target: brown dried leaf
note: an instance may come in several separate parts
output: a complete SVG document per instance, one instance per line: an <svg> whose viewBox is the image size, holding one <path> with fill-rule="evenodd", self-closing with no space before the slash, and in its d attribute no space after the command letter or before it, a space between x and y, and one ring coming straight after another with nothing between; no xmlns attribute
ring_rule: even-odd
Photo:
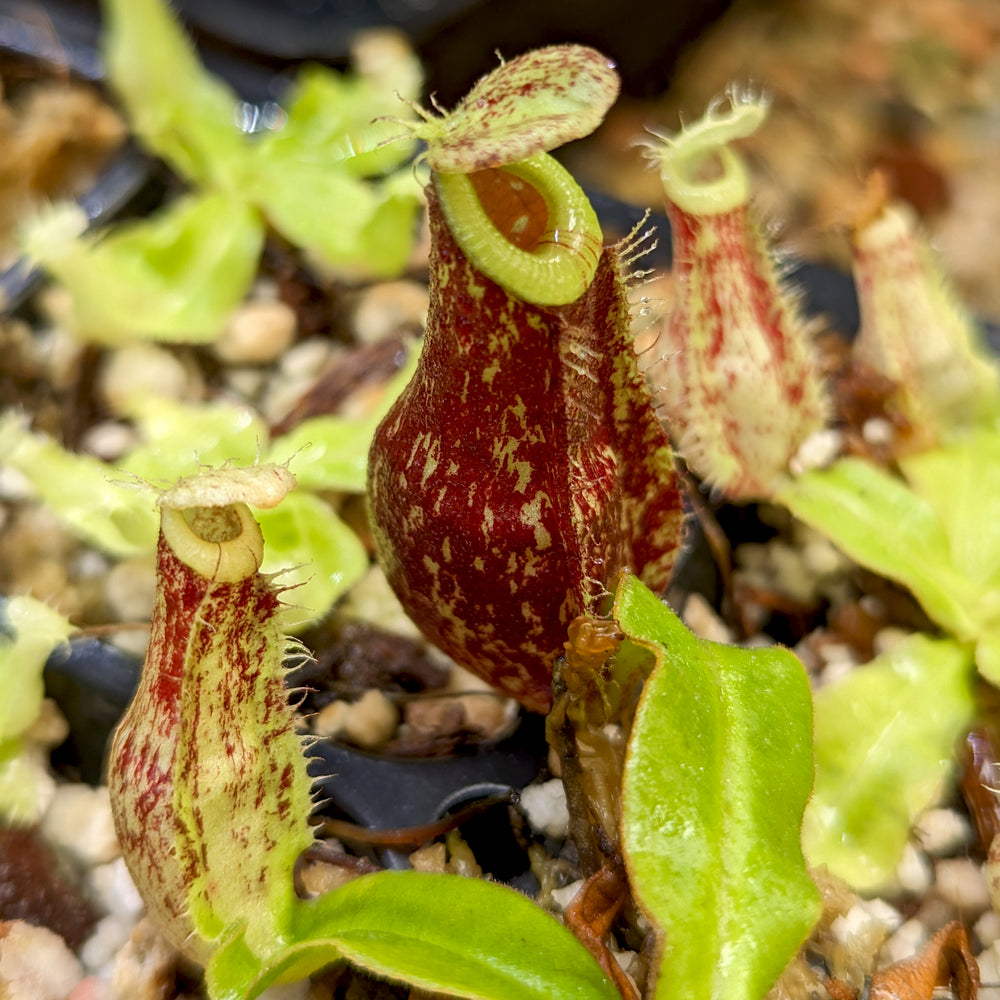
<svg viewBox="0 0 1000 1000"><path fill-rule="evenodd" d="M640 1000L635 986L618 963L604 941L627 897L627 879L624 867L621 863L608 863L588 878L564 913L565 923L596 959L605 973L612 981L625 1000Z"/></svg>
<svg viewBox="0 0 1000 1000"><path fill-rule="evenodd" d="M970 951L966 931L961 922L953 921L939 930L917 955L894 964L874 974L868 994L868 1000L931 1000L936 986L951 986L959 1000L976 1000L980 983L978 966ZM828 993L836 1000L848 1000L854 993L839 980L830 980L827 984Z"/></svg>

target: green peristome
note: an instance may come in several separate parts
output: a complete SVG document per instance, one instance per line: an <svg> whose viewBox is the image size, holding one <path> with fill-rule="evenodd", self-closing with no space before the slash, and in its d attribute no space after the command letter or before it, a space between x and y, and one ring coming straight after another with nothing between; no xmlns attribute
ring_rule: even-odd
<svg viewBox="0 0 1000 1000"><path fill-rule="evenodd" d="M475 267L511 295L537 306L555 306L571 304L582 296L594 278L603 247L603 235L595 213L585 194L569 173L552 157L540 152L528 160L502 168L516 181L529 185L543 198L547 211L546 229L532 249L522 249L512 243L507 234L501 232L487 214L471 181L463 174L435 173L434 182L442 212L456 242Z"/></svg>
<svg viewBox="0 0 1000 1000"><path fill-rule="evenodd" d="M970 647L958 642L915 634L902 641L876 660L821 688L815 695L816 788L805 814L803 841L810 864L823 865L861 892L874 892L890 888L915 818L924 810L937 802L954 769L954 748L973 720L976 705L973 688L974 672Z"/></svg>
<svg viewBox="0 0 1000 1000"><path fill-rule="evenodd" d="M661 934L661 949L653 999L701 997L710 1000L759 1000L778 978L820 914L820 897L806 870L800 844L801 820L813 781L811 700L808 679L799 661L787 649L742 649L695 638L666 605L632 577L623 578L616 593L613 616L629 640L653 651L657 662L641 696L629 742L622 793L622 843L633 891L640 907Z"/></svg>
<svg viewBox="0 0 1000 1000"><path fill-rule="evenodd" d="M378 975L432 992L479 1000L550 1000L555 997L577 1000L620 1000L619 994L584 947L565 928L526 897L502 885L456 875L389 871L362 877L314 901L297 903L285 945L263 959L248 948L240 928L232 928L227 941L216 951L205 972L211 1000L250 1000L275 981L301 977L344 958Z"/></svg>
<svg viewBox="0 0 1000 1000"><path fill-rule="evenodd" d="M649 144L650 158L658 165L667 198L687 214L710 216L725 213L747 203L750 198L750 178L744 161L728 144L734 140L752 135L762 123L768 113L770 101L762 95L731 90L727 102L715 100L700 119L672 135L653 133L656 139Z"/></svg>
<svg viewBox="0 0 1000 1000"><path fill-rule="evenodd" d="M988 681L1000 682L1000 457L1000 434L991 430L968 435L951 444L899 460L903 480L861 459L843 458L828 469L809 472L784 485L774 498L800 519L823 533L856 562L909 588L931 618L955 637L977 645L977 664Z"/></svg>
<svg viewBox="0 0 1000 1000"><path fill-rule="evenodd" d="M39 770L32 761L23 738L38 717L44 696L43 669L49 654L69 637L71 627L67 619L42 602L27 596L16 596L0 601L0 691L4 692L0 710L0 823L32 823L38 821L39 805L37 790Z"/></svg>

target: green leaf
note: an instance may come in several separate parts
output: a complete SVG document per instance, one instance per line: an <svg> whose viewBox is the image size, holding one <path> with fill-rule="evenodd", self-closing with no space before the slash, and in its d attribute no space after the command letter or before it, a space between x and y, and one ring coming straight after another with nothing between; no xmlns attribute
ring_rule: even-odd
<svg viewBox="0 0 1000 1000"><path fill-rule="evenodd" d="M70 635L71 627L67 619L42 602L26 595L0 600L0 691L4 692L0 705L0 821L8 823L33 823L39 819L37 786L40 768L33 763L22 738L37 719L44 695L43 670L49 654Z"/></svg>
<svg viewBox="0 0 1000 1000"><path fill-rule="evenodd" d="M249 405L223 401L193 404L170 398L145 394L133 397L126 404L127 415L136 421L143 442L120 463L121 469L159 485L167 485L206 466L251 465L267 445L268 429L262 418Z"/></svg>
<svg viewBox="0 0 1000 1000"><path fill-rule="evenodd" d="M72 629L68 620L43 602L27 596L4 598L0 606L0 691L4 692L0 704L0 743L21 735L36 721L44 695L42 672L49 654L68 637Z"/></svg>
<svg viewBox="0 0 1000 1000"><path fill-rule="evenodd" d="M91 456L68 452L48 436L30 432L17 414L9 412L0 417L0 464L16 468L29 479L44 502L74 534L101 550L115 556L126 557L152 551L156 543L158 522L151 493L124 481L120 473L109 465Z"/></svg>
<svg viewBox="0 0 1000 1000"><path fill-rule="evenodd" d="M166 341L209 342L218 335L235 307L242 301L255 276L264 236L264 224L257 210L238 196L212 194L182 197L154 215L122 224L101 239L82 234L77 205L58 206L26 225L22 237L23 251L57 278L72 294L73 328L81 337L109 345L141 338Z"/></svg>
<svg viewBox="0 0 1000 1000"><path fill-rule="evenodd" d="M385 140L399 136L403 129L398 121L372 121L380 115L397 115L406 109L399 96L415 99L419 93L422 75L419 64L408 49L400 47L399 57L390 68L403 68L396 86L379 79L338 74L319 64L307 64L299 71L287 102L287 115L280 129L263 135L257 145L255 154L260 161L286 162L295 159L346 172L355 177L382 175L398 167L412 156L416 143L412 140L380 144Z"/></svg>
<svg viewBox="0 0 1000 1000"><path fill-rule="evenodd" d="M909 587L931 617L963 639L973 639L978 631L969 611L976 604L976 589L953 565L948 534L935 508L898 478L861 459L847 458L824 470L809 471L781 488L774 497L797 517L826 535L841 549L860 564Z"/></svg>
<svg viewBox="0 0 1000 1000"><path fill-rule="evenodd" d="M246 191L276 229L290 241L305 250L312 261L351 278L384 278L398 275L406 265L414 240L419 204L417 182L409 172L389 185L357 179L327 162L319 163L299 158L294 143L276 146L269 157L256 163L251 186Z"/></svg>
<svg viewBox="0 0 1000 1000"><path fill-rule="evenodd" d="M368 454L376 428L413 376L420 350L419 345L410 343L407 349L407 359L383 390L378 404L366 415L358 418L329 415L309 418L299 423L288 433L275 438L268 452L268 460L278 464L288 464L293 469L300 488L361 493L366 491Z"/></svg>
<svg viewBox="0 0 1000 1000"><path fill-rule="evenodd" d="M255 511L265 542L265 558L261 570L266 573L279 573L278 583L288 590L284 598L290 606L284 618L287 627L301 627L319 618L362 577L369 567L369 557L356 533L322 499L300 489L288 495L280 505L272 509Z"/></svg>
<svg viewBox="0 0 1000 1000"><path fill-rule="evenodd" d="M900 466L913 491L927 502L939 518L948 543L950 561L957 571L983 594L1000 589L1000 433L982 432L962 439L946 447L922 452L900 461Z"/></svg>
<svg viewBox="0 0 1000 1000"><path fill-rule="evenodd" d="M657 662L641 696L631 734L623 785L622 824L623 846L634 892L643 912L662 933L662 949L654 996L658 1000L681 998L756 1000L765 994L796 951L820 913L820 897L806 870L800 845L800 823L813 780L811 701L807 676L795 656L785 649L742 649L695 638L663 603L633 577L624 577L615 596L614 616L626 637L653 651Z"/></svg>
<svg viewBox="0 0 1000 1000"><path fill-rule="evenodd" d="M820 689L815 696L816 789L806 813L802 837L810 864L826 864L831 871L861 891L876 891L891 882L916 816L937 801L954 765L954 745L970 724L975 710L972 655L968 647L952 640L935 640L919 634L908 637L879 658Z"/></svg>
<svg viewBox="0 0 1000 1000"><path fill-rule="evenodd" d="M907 482L860 459L843 459L827 470L808 472L783 487L774 498L807 524L823 532L857 562L908 587L932 619L961 640L975 642L977 667L989 681L1000 684L1000 433L983 430L942 447L899 460Z"/></svg>
<svg viewBox="0 0 1000 1000"><path fill-rule="evenodd" d="M316 900L299 904L286 945L264 959L254 955L238 932L216 951L205 972L211 1000L250 1000L278 978L302 977L343 957L377 974L434 992L483 1000L621 1000L594 960L568 930L524 896L496 883L444 874L386 871L356 880Z"/></svg>
<svg viewBox="0 0 1000 1000"><path fill-rule="evenodd" d="M242 161L246 159L247 139L237 128L238 97L223 82L205 71L193 46L167 4L157 0L104 0L103 6L106 28L103 40L103 52L111 84L127 112L133 130L150 149L165 160L187 180L238 190Z"/></svg>

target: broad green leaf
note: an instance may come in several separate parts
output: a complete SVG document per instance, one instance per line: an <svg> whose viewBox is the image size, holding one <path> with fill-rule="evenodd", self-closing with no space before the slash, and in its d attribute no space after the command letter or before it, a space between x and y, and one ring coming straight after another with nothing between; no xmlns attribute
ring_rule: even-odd
<svg viewBox="0 0 1000 1000"><path fill-rule="evenodd" d="M260 416L249 405L223 401L192 404L169 398L147 395L133 397L126 405L127 413L136 423L143 442L118 464L124 470L158 485L169 485L177 479L197 472L200 466L251 465L266 447L269 430Z"/></svg>
<svg viewBox="0 0 1000 1000"><path fill-rule="evenodd" d="M662 933L660 963L653 997L710 1000L760 1000L785 967L820 914L820 897L805 868L800 843L801 818L813 783L811 700L807 676L795 656L785 649L742 649L695 638L666 605L633 577L624 577L615 597L614 617L627 638L653 651L657 662L641 696L630 739L622 792L622 843L635 897L646 915Z"/></svg>
<svg viewBox="0 0 1000 1000"><path fill-rule="evenodd" d="M368 454L376 428L415 373L420 345L409 344L406 361L385 387L378 404L364 417L320 416L304 420L287 433L274 439L268 452L268 460L279 464L286 463L293 469L300 488L362 493L366 490Z"/></svg>
<svg viewBox="0 0 1000 1000"><path fill-rule="evenodd" d="M4 692L0 704L0 744L25 732L36 720L44 695L42 672L49 654L70 635L71 629L68 619L41 601L27 596L17 596L0 601L0 691Z"/></svg>
<svg viewBox="0 0 1000 1000"><path fill-rule="evenodd" d="M260 994L269 984L280 978L302 977L337 960L346 959L376 974L434 992L480 1000L621 1000L592 957L566 928L516 891L487 881L443 874L387 871L360 878L322 897L299 905L285 946L266 957L255 956L238 933L216 951L205 973L211 1000L247 1000Z"/></svg>
<svg viewBox="0 0 1000 1000"><path fill-rule="evenodd" d="M121 224L103 238L84 235L76 205L59 206L25 226L21 244L26 254L53 274L72 293L73 329L79 336L108 345L141 338L183 342L206 342L214 339L245 295L255 275L264 236L264 224L256 209L236 195L211 194L182 197L152 216Z"/></svg>
<svg viewBox="0 0 1000 1000"><path fill-rule="evenodd" d="M114 556L126 557L152 551L156 543L158 522L151 493L125 481L125 477L111 466L91 456L69 452L48 436L30 432L17 414L9 412L0 417L0 464L16 468L29 479L43 501L73 533L95 547Z"/></svg>
<svg viewBox="0 0 1000 1000"><path fill-rule="evenodd" d="M276 438L268 454L271 462L289 462L302 488L351 492L364 492L366 487L367 454L374 431L374 426L369 427L368 423L332 415L309 418L296 425L291 431Z"/></svg>
<svg viewBox="0 0 1000 1000"><path fill-rule="evenodd" d="M403 70L401 84L394 86L384 81L336 73L318 64L308 64L299 71L288 99L287 114L281 128L261 137L255 154L261 162L273 157L276 163L295 158L346 172L355 177L382 175L398 167L411 156L415 146L415 141L382 142L402 134L410 134L396 121L372 121L380 116L398 115L407 110L399 97L418 97L422 75L417 61L408 49L401 47L399 61Z"/></svg>
<svg viewBox="0 0 1000 1000"><path fill-rule="evenodd" d="M847 458L824 470L810 471L781 487L774 500L788 508L795 516L823 533L858 563L909 587L931 617L962 639L974 639L978 630L971 613L978 597L975 586L953 566L949 537L936 509L900 479L861 459Z"/></svg>
<svg viewBox="0 0 1000 1000"><path fill-rule="evenodd" d="M39 768L32 760L22 738L38 717L44 695L43 670L49 654L70 635L71 627L67 619L40 601L26 595L0 600L0 691L4 692L0 705L0 821L8 823L32 823L38 820L38 794Z"/></svg>
<svg viewBox="0 0 1000 1000"><path fill-rule="evenodd" d="M161 0L103 0L106 27L103 39L103 51L111 85L127 111L132 129L146 145L188 180L238 191L241 163L246 157L247 138L236 128L238 99L228 86L204 69L191 42L165 2Z"/></svg>
<svg viewBox="0 0 1000 1000"><path fill-rule="evenodd" d="M919 634L908 637L878 659L821 688L815 695L816 788L805 817L803 840L811 865L824 865L860 891L875 891L891 882L916 815L936 802L954 765L954 746L971 722L975 709L973 659L969 647L948 639L932 639Z"/></svg>
<svg viewBox="0 0 1000 1000"><path fill-rule="evenodd" d="M925 451L901 460L900 466L913 491L930 505L940 520L949 545L950 562L960 574L982 593L1000 590L1000 433L980 432L942 448ZM1000 593L994 600L1000 604Z"/></svg>
<svg viewBox="0 0 1000 1000"><path fill-rule="evenodd" d="M47 777L47 756L29 751L20 737L4 742L0 741L0 823L27 825L35 824L41 819L46 799L45 786L53 780Z"/></svg>
<svg viewBox="0 0 1000 1000"><path fill-rule="evenodd" d="M785 485L775 497L802 520L824 533L857 562L908 587L932 619L961 640L975 642L977 666L989 681L1000 683L1000 433L983 430L950 444L900 460L906 481L859 459L843 459L827 470L810 472Z"/></svg>
<svg viewBox="0 0 1000 1000"><path fill-rule="evenodd" d="M305 250L312 261L351 278L388 277L398 275L405 267L414 239L419 202L417 182L408 171L392 184L363 181L327 164L300 159L293 143L276 147L268 158L257 163L248 193L275 228L290 241Z"/></svg>
<svg viewBox="0 0 1000 1000"><path fill-rule="evenodd" d="M324 501L312 494L299 489L287 496L277 508L255 511L265 541L265 557L262 569L264 573L279 573L277 583L288 590L284 599L290 605L284 618L287 627L299 627L314 621L326 613L335 601L360 579L369 568L369 557L358 536Z"/></svg>

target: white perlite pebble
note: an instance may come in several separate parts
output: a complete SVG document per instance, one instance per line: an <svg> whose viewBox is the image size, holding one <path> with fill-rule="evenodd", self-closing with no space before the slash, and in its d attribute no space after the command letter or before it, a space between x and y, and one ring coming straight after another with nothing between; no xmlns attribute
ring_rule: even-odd
<svg viewBox="0 0 1000 1000"><path fill-rule="evenodd" d="M20 920L0 923L0 995L6 1000L65 1000L83 977L83 968L62 938L47 928L30 925Z"/></svg>
<svg viewBox="0 0 1000 1000"><path fill-rule="evenodd" d="M901 859L896 869L896 876L903 889L916 895L921 895L928 890L933 880L933 868L929 858L912 844L906 843Z"/></svg>
<svg viewBox="0 0 1000 1000"><path fill-rule="evenodd" d="M53 844L90 866L106 863L120 855L120 849L115 832L107 786L93 788L82 784L67 784L58 787L42 822L42 834Z"/></svg>
<svg viewBox="0 0 1000 1000"><path fill-rule="evenodd" d="M0 501L22 501L32 499L36 494L35 488L26 475L12 466L3 466L0 470Z"/></svg>
<svg viewBox="0 0 1000 1000"><path fill-rule="evenodd" d="M349 706L346 702L337 700L330 703L322 708L311 720L312 731L318 736L325 739L331 739L337 737L343 732L346 719L349 712Z"/></svg>
<svg viewBox="0 0 1000 1000"><path fill-rule="evenodd" d="M990 908L975 923L973 929L976 937L980 941L984 948L990 948L994 942L1000 940L1000 914Z"/></svg>
<svg viewBox="0 0 1000 1000"><path fill-rule="evenodd" d="M115 958L111 974L112 1000L164 1000L173 982L177 954L156 929L151 921L144 919L136 925L127 942Z"/></svg>
<svg viewBox="0 0 1000 1000"><path fill-rule="evenodd" d="M214 345L214 351L219 358L231 364L267 364L287 351L293 341L296 329L296 317L293 309L282 301L261 299L246 303L234 313L223 333Z"/></svg>
<svg viewBox="0 0 1000 1000"><path fill-rule="evenodd" d="M977 958L982 986L978 994L978 1000L1000 1000L1000 941L995 941L992 945L978 955Z"/></svg>
<svg viewBox="0 0 1000 1000"><path fill-rule="evenodd" d="M888 651L912 633L908 630L894 626L886 626L879 630L874 637L873 642L873 648L876 656L880 656Z"/></svg>
<svg viewBox="0 0 1000 1000"><path fill-rule="evenodd" d="M358 701L348 706L349 710L344 720L342 731L347 738L363 748L374 748L386 742L392 735L398 723L398 712L396 706L378 689L370 689L364 693Z"/></svg>
<svg viewBox="0 0 1000 1000"><path fill-rule="evenodd" d="M825 467L830 464L838 457L843 445L843 434L835 429L824 429L813 433L806 438L788 465L794 474L799 475L808 470Z"/></svg>
<svg viewBox="0 0 1000 1000"><path fill-rule="evenodd" d="M383 570L375 565L366 574L351 590L338 607L344 618L370 621L385 630L407 638L421 640L421 634L404 610L388 583Z"/></svg>
<svg viewBox="0 0 1000 1000"><path fill-rule="evenodd" d="M939 859L935 864L935 892L938 897L954 906L968 919L990 908L991 902L985 878L979 865L970 859L964 858Z"/></svg>
<svg viewBox="0 0 1000 1000"><path fill-rule="evenodd" d="M92 933L80 948L79 955L81 961L88 972L95 973L111 966L116 956L128 941L133 928L133 921L124 921L116 916L110 915L101 919L96 925Z"/></svg>
<svg viewBox="0 0 1000 1000"><path fill-rule="evenodd" d="M847 664L852 668L858 666L857 657L854 650L849 644L830 641L817 644L817 654L822 662L828 666L835 663L840 664Z"/></svg>
<svg viewBox="0 0 1000 1000"><path fill-rule="evenodd" d="M556 904L563 912L569 906L585 884L583 879L572 882L561 888L552 890L551 897Z"/></svg>
<svg viewBox="0 0 1000 1000"><path fill-rule="evenodd" d="M333 348L329 341L319 338L311 338L301 342L282 356L278 366L283 376L294 379L309 381L317 377L332 356Z"/></svg>
<svg viewBox="0 0 1000 1000"><path fill-rule="evenodd" d="M903 917L896 908L886 901L880 898L874 898L869 900L859 900L857 906L873 920L891 932L901 926L903 922Z"/></svg>
<svg viewBox="0 0 1000 1000"><path fill-rule="evenodd" d="M835 941L839 942L849 953L872 954L886 937L901 922L898 913L890 906L879 900L867 901L859 900L845 913L835 918L830 925L830 931Z"/></svg>
<svg viewBox="0 0 1000 1000"><path fill-rule="evenodd" d="M564 787L560 779L552 779L542 783L528 786L521 791L520 804L533 830L554 838L562 838L568 834L569 816Z"/></svg>
<svg viewBox="0 0 1000 1000"><path fill-rule="evenodd" d="M88 882L96 899L105 911L122 919L133 922L140 916L144 908L144 904L133 882L123 858L119 857L108 863L94 867L89 874Z"/></svg>
<svg viewBox="0 0 1000 1000"><path fill-rule="evenodd" d="M360 343L373 344L403 329L423 326L428 308L428 292L426 286L421 283L404 280L377 284L365 291L360 298L354 312L352 325L355 337Z"/></svg>
<svg viewBox="0 0 1000 1000"><path fill-rule="evenodd" d="M191 375L180 360L168 350L155 344L144 343L131 345L110 352L99 379L102 395L115 413L128 414L130 401L137 396L152 395L177 399L194 399L197 394Z"/></svg>
<svg viewBox="0 0 1000 1000"><path fill-rule="evenodd" d="M92 454L106 461L113 461L135 446L139 440L138 434L132 426L116 421L103 421L90 428L84 435L81 442L82 450Z"/></svg>
<svg viewBox="0 0 1000 1000"><path fill-rule="evenodd" d="M845 570L849 563L845 556L831 543L825 539L819 538L813 538L803 546L802 555L805 566L818 576L831 576Z"/></svg>
<svg viewBox="0 0 1000 1000"><path fill-rule="evenodd" d="M892 444L896 433L891 423L883 418L876 417L866 420L861 429L862 436L866 443L875 446Z"/></svg>
<svg viewBox="0 0 1000 1000"><path fill-rule="evenodd" d="M569 810L566 804L566 790L558 777L537 785L530 785L521 792L521 807L532 829L549 837L565 837L569 830Z"/></svg>
<svg viewBox="0 0 1000 1000"><path fill-rule="evenodd" d="M149 554L123 559L112 567L105 580L104 591L106 600L118 620L124 622L141 622L150 620L155 600L156 571L154 554Z"/></svg>
<svg viewBox="0 0 1000 1000"><path fill-rule="evenodd" d="M928 928L918 919L914 918L905 922L885 943L879 953L879 966L882 967L913 956L929 936Z"/></svg>
<svg viewBox="0 0 1000 1000"><path fill-rule="evenodd" d="M914 829L915 838L925 852L933 856L946 856L955 854L972 842L972 828L967 818L955 810L944 808L936 808L925 811L919 818Z"/></svg>
<svg viewBox="0 0 1000 1000"><path fill-rule="evenodd" d="M715 611L703 595L695 592L690 594L685 602L682 616L686 625L693 633L701 638L725 644L732 643L735 637L732 632Z"/></svg>

